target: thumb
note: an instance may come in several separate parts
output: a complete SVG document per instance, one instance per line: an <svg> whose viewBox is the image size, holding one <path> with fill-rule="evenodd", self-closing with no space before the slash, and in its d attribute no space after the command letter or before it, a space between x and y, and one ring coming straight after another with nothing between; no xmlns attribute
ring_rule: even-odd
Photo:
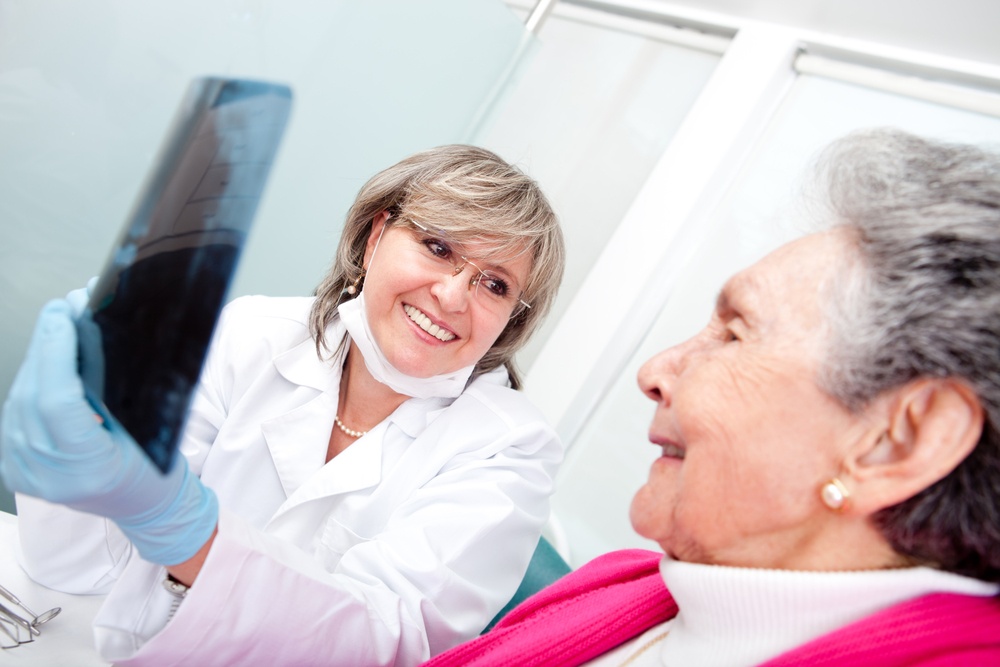
<svg viewBox="0 0 1000 667"><path fill-rule="evenodd" d="M72 319L72 307L65 299L52 300L44 306L39 316L29 355L35 357L34 361L38 366L38 388L41 395L60 394L70 389L74 395L82 395L82 386L77 371L77 340L75 326Z"/></svg>
<svg viewBox="0 0 1000 667"><path fill-rule="evenodd" d="M37 414L38 426L47 433L48 439L39 439L39 443L50 441L62 456L81 455L91 458L101 448L94 444L111 437L95 417L95 412L85 397L84 386L78 372L77 330L72 317L73 307L65 300L55 300L47 303L40 314L31 353L36 370Z"/></svg>
<svg viewBox="0 0 1000 667"><path fill-rule="evenodd" d="M48 303L41 312L29 356L35 357L26 361L34 364L37 370L36 381L39 414L53 430L67 436L72 432L76 436L70 440L90 437L100 428L89 404L85 401L83 385L78 373L78 357L76 329L72 317L72 307L66 300L55 300Z"/></svg>
<svg viewBox="0 0 1000 667"><path fill-rule="evenodd" d="M69 304L62 300L53 300L44 305L36 321L35 327L23 360L11 388L9 397L33 398L37 394L38 388L40 362L48 353L51 346L50 339L67 335L59 330L61 321L68 318Z"/></svg>
<svg viewBox="0 0 1000 667"><path fill-rule="evenodd" d="M13 455L19 444L31 448L37 448L48 442L50 423L63 424L69 414L64 405L73 404L73 395L82 395L82 385L76 373L75 331L70 315L70 306L65 300L55 300L46 304L40 313L23 362L12 385L4 406L2 429L5 459ZM53 415L55 419L49 419L46 415Z"/></svg>

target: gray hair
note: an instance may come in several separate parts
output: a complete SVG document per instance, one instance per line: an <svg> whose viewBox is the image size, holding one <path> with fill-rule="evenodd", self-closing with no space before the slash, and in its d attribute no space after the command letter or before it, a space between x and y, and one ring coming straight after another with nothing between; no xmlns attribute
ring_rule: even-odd
<svg viewBox="0 0 1000 667"><path fill-rule="evenodd" d="M317 289L309 326L321 358L326 348L325 329L335 319L337 306L345 297L344 288L363 279L364 249L375 217L387 210L393 218L419 222L435 228L460 243L485 242L493 246L498 257L528 251L532 261L522 298L532 306L517 313L474 369L472 378L504 365L514 389L522 384L513 357L539 326L553 304L564 271L565 253L563 236L553 209L536 183L522 172L487 149L465 145L447 145L417 153L376 174L362 187L348 213L333 265Z"/></svg>
<svg viewBox="0 0 1000 667"><path fill-rule="evenodd" d="M821 385L851 410L858 410L881 393L920 377L958 378L974 390L986 414L982 435L974 450L954 471L920 493L875 515L876 525L897 552L942 569L989 581L1000 581L1000 285L1000 155L973 146L926 140L897 130L881 129L856 132L832 144L820 158L818 171L837 224L850 231L857 254L849 259L851 266L832 287L828 321L832 340L820 379Z"/></svg>

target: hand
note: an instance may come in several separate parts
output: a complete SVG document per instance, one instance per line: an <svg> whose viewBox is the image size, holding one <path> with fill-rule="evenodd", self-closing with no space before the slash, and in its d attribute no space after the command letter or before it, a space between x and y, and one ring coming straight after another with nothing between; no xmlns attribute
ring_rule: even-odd
<svg viewBox="0 0 1000 667"><path fill-rule="evenodd" d="M83 385L77 373L77 338L72 318L73 306L68 300L53 300L43 308L23 363L12 386L0 421L0 475L9 489L114 520L146 560L165 565L179 564L194 555L211 538L218 519L218 505L214 493L191 474L183 457L178 457L170 471L163 476L125 431L116 425L103 426L85 399Z"/></svg>

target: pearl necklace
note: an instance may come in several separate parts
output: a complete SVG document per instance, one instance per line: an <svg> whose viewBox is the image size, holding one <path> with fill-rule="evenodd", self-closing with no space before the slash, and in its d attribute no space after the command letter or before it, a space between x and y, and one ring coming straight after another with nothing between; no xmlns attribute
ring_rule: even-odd
<svg viewBox="0 0 1000 667"><path fill-rule="evenodd" d="M351 437L355 438L359 438L367 434L369 431L364 431L354 430L348 427L339 419L339 415L335 415L335 424L342 432Z"/></svg>

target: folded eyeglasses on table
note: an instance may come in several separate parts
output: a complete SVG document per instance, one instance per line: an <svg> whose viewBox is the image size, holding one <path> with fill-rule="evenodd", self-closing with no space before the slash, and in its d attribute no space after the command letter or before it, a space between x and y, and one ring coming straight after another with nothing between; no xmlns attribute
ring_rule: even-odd
<svg viewBox="0 0 1000 667"><path fill-rule="evenodd" d="M22 644L31 642L41 634L40 627L49 621L60 613L61 607L56 607L39 614L33 612L11 592L0 585L0 596L10 604L0 603L0 648L7 649L14 648Z"/></svg>

